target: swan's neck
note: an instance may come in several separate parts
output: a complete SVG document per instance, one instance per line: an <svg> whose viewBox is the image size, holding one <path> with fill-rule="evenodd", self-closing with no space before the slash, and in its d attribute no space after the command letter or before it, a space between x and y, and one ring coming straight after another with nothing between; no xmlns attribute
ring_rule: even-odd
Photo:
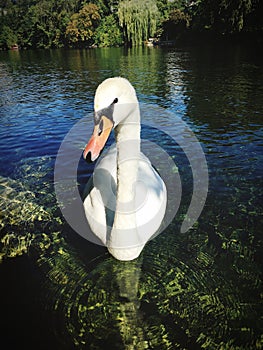
<svg viewBox="0 0 263 350"><path fill-rule="evenodd" d="M115 134L117 149L117 204L124 202L129 202L134 199L134 195L135 183L137 178L138 164L138 160L140 152L140 119L139 108L137 108L123 123L119 124L115 130Z"/></svg>
<svg viewBox="0 0 263 350"><path fill-rule="evenodd" d="M120 244L122 248L126 248L134 243L129 239L137 233L135 209L135 193L137 178L140 149L140 119L139 106L137 106L135 110L121 123L115 128L115 135L117 147L117 187L116 208L113 226L111 234L111 240L112 244ZM127 240L127 235L130 237Z"/></svg>

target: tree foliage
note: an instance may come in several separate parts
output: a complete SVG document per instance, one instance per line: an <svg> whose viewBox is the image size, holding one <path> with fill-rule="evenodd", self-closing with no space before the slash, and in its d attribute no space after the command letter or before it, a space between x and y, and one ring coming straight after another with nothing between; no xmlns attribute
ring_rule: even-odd
<svg viewBox="0 0 263 350"><path fill-rule="evenodd" d="M17 43L18 38L17 36L12 29L8 26L4 25L2 28L2 30L0 40L0 46L6 48L7 48L11 47Z"/></svg>
<svg viewBox="0 0 263 350"><path fill-rule="evenodd" d="M102 19L99 26L96 31L95 38L95 43L97 46L104 47L115 46L119 46L123 44L123 36L120 28L113 14L110 14L110 15L103 18Z"/></svg>
<svg viewBox="0 0 263 350"><path fill-rule="evenodd" d="M197 10L195 18L195 25L200 29L208 29L221 34L226 34L238 32L242 31L246 25L246 19L250 13L258 7L260 0L208 0L204 1L200 1Z"/></svg>
<svg viewBox="0 0 263 350"><path fill-rule="evenodd" d="M222 35L231 35L237 33L253 32L262 38L263 24L263 0L257 0L141 0L0 0L0 48L5 49L17 44L21 47L43 48L73 46L86 46L94 43L100 46L108 46L119 45L123 43L137 45L149 37L154 36L171 39L176 39L184 33L198 33L207 32Z"/></svg>
<svg viewBox="0 0 263 350"><path fill-rule="evenodd" d="M101 19L97 5L89 3L89 4L83 6L79 12L72 15L70 20L66 28L66 34L68 37L70 43L90 43L94 36L96 27L97 27L100 19Z"/></svg>
<svg viewBox="0 0 263 350"><path fill-rule="evenodd" d="M178 8L174 8L170 10L168 19L163 22L163 29L166 34L166 38L169 39L174 39L179 36L177 34L182 33L189 28L191 19L190 15L184 11L183 11Z"/></svg>
<svg viewBox="0 0 263 350"><path fill-rule="evenodd" d="M119 4L118 13L120 24L124 31L124 34L128 42L132 42L134 44L140 44L142 41L155 34L157 26L157 22L159 17L159 11L155 0L145 0L147 1L135 0L131 1L127 0L122 0Z"/></svg>

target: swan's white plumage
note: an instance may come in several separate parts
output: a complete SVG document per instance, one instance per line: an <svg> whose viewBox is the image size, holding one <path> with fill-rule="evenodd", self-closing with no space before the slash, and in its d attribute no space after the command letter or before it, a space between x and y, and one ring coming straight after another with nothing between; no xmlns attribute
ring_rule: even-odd
<svg viewBox="0 0 263 350"><path fill-rule="evenodd" d="M137 258L147 241L158 231L166 210L167 197L165 184L159 175L152 166L148 158L140 152L140 117L137 98L134 89L126 79L120 78L109 78L98 87L95 97L95 111L107 108L114 99L118 98L118 107L114 109L113 118L115 128L116 142L98 162L94 171L93 177L87 186L91 188L84 201L85 213L91 229L114 257L120 260L131 260ZM128 140L132 141L129 145L124 144ZM131 155L126 157L130 151Z"/></svg>

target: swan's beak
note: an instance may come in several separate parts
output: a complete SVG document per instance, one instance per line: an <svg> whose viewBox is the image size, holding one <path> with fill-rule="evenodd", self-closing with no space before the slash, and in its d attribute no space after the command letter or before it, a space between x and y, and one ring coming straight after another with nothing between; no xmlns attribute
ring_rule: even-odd
<svg viewBox="0 0 263 350"><path fill-rule="evenodd" d="M94 161L97 159L105 145L108 138L113 127L113 121L103 115L101 118L99 123L95 125L94 129L93 134L90 139L84 150L83 155L84 159L88 161Z"/></svg>

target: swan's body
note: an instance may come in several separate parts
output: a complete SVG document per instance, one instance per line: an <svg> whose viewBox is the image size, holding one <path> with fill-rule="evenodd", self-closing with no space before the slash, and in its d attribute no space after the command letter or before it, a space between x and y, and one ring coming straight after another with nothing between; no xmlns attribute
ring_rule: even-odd
<svg viewBox="0 0 263 350"><path fill-rule="evenodd" d="M104 145L112 127L115 129L116 146L110 148L108 152L98 161L92 177L87 186L88 193L84 201L85 213L91 229L114 257L120 260L131 260L137 258L147 241L158 231L166 210L166 188L164 182L151 165L150 160L140 152L140 117L138 101L134 89L126 79L120 78L111 78L104 81L98 88L95 95L95 126L93 135L84 152L84 157L95 161Z"/></svg>

